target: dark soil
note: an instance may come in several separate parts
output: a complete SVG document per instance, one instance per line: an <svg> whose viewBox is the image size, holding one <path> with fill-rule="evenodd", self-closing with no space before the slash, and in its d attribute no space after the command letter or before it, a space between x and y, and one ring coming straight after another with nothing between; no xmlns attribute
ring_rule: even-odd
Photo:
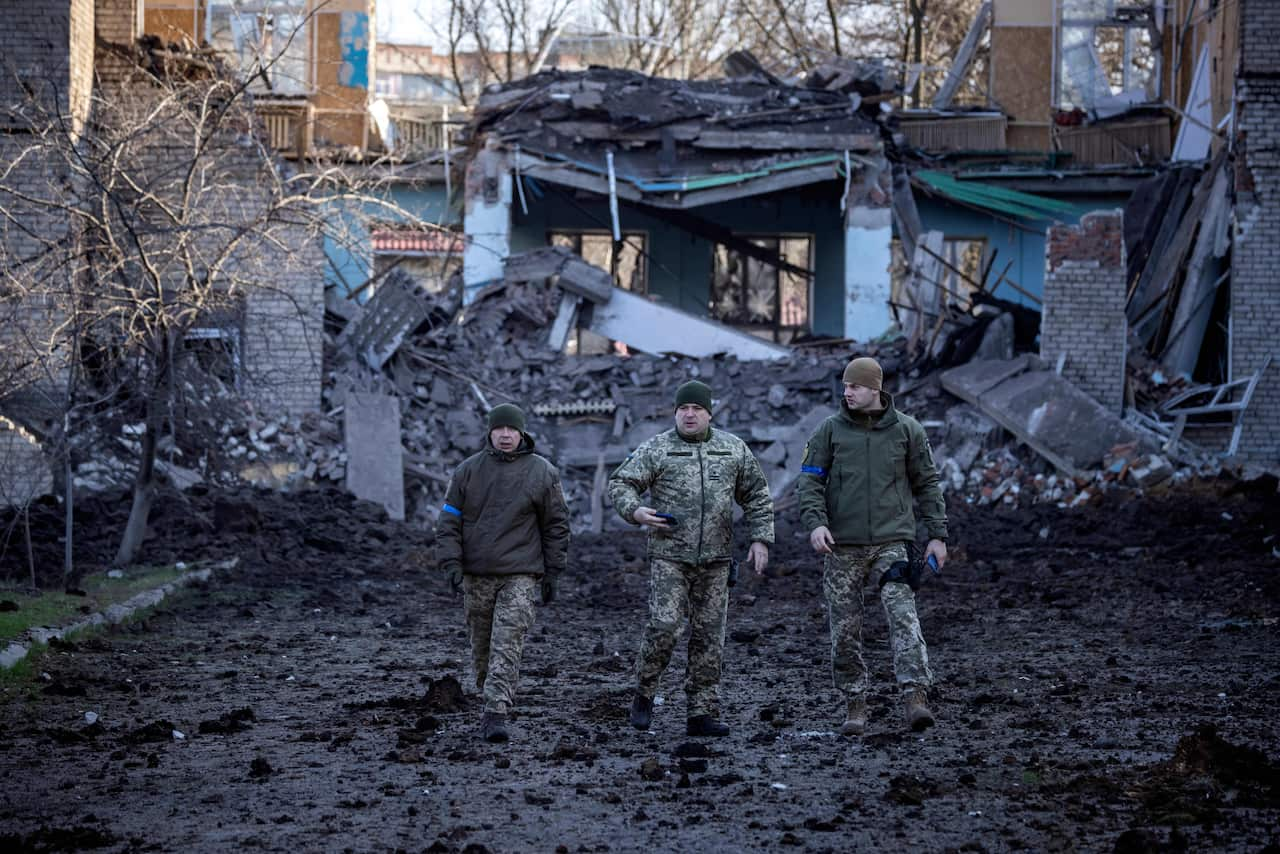
<svg viewBox="0 0 1280 854"><path fill-rule="evenodd" d="M839 701L832 688L819 567L793 517L783 513L770 577L746 580L733 591L722 697L732 736L703 742L685 738L678 652L650 735L626 728L629 673L645 608L644 540L633 534L577 539L559 602L542 611L526 651L520 708L510 745L491 746L478 739L480 704L471 681L460 605L434 570L423 533L381 520L378 509L331 492L202 495L159 501L145 558L153 562L241 557L237 567L125 628L57 647L38 659L35 697L11 687L0 711L0 846L5 850L224 850L603 851L795 849L830 850L1257 851L1280 845L1280 747L1273 712L1279 703L1280 509L1274 482L1235 485L1218 482L1158 497L1109 493L1101 504L1076 510L952 507L952 562L920 596L922 621L938 683L932 695L939 725L923 734L907 733L892 687L883 615L868 595L867 654L876 686L867 736L838 739ZM84 508L78 553L109 557L128 504L122 499ZM51 507L32 515L41 550L59 561L58 515Z"/></svg>

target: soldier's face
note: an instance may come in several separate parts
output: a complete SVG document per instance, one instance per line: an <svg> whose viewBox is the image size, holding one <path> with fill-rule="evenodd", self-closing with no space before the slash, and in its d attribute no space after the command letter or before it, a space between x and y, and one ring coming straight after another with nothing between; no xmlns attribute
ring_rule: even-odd
<svg viewBox="0 0 1280 854"><path fill-rule="evenodd" d="M879 402L879 391L858 384L844 383L844 399L850 410L859 411L875 407Z"/></svg>
<svg viewBox="0 0 1280 854"><path fill-rule="evenodd" d="M490 431L490 441L494 447L505 453L511 453L517 449L521 440L521 435L519 431L511 427L505 426L499 426Z"/></svg>
<svg viewBox="0 0 1280 854"><path fill-rule="evenodd" d="M705 432L711 420L711 413L697 404L683 404L676 409L675 416L675 421L678 432L685 436L695 436Z"/></svg>

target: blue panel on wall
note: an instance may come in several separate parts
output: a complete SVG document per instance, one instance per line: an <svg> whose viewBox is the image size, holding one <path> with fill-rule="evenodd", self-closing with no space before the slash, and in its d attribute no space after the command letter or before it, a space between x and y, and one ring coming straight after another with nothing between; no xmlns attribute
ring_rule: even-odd
<svg viewBox="0 0 1280 854"><path fill-rule="evenodd" d="M369 15L363 12L348 11L340 13L340 27L339 40L341 63L338 74L340 85L355 88L367 89L369 85Z"/></svg>

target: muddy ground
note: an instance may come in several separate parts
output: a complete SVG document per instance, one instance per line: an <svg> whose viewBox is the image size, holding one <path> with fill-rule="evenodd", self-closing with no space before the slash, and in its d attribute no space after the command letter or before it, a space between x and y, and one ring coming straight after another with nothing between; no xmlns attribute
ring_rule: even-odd
<svg viewBox="0 0 1280 854"><path fill-rule="evenodd" d="M642 539L630 534L577 539L561 601L542 611L526 652L520 711L509 746L490 746L477 739L478 703L469 679L460 605L437 580L422 534L380 520L376 509L334 493L202 495L160 502L146 556L154 562L240 556L240 566L130 626L48 651L34 691L10 687L0 708L0 845L4 850L339 851L964 850L1275 851L1280 844L1280 744L1274 711L1280 702L1280 560L1280 504L1273 482L1203 484L1166 497L1109 495L1102 504L1071 511L952 507L953 557L943 579L920 594L922 621L938 681L933 698L940 725L922 735L905 732L891 686L884 620L878 606L868 608L867 639L876 695L868 735L851 741L833 735L840 706L830 682L819 569L791 515L782 514L772 576L734 589L722 695L731 738L693 743L683 735L682 656L678 652L651 735L627 729L624 712L646 585ZM85 504L79 552L86 561L109 556L126 501ZM37 537L57 560L56 513L36 512Z"/></svg>

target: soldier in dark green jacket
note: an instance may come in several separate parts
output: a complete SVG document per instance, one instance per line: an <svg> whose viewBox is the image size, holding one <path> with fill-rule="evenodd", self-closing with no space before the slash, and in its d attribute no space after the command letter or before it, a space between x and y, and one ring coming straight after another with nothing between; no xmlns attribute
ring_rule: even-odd
<svg viewBox="0 0 1280 854"><path fill-rule="evenodd" d="M840 730L844 735L861 735L865 729L867 673L861 650L863 590L868 578L880 582L893 564L906 561L917 530L912 498L918 499L929 539L925 556L933 555L940 569L947 559L945 505L927 436L917 420L896 410L891 396L881 390L882 369L873 358L855 358L843 372L844 393L840 412L823 421L808 442L797 487L802 519L816 553L824 554L824 593L828 602L834 682L846 697L846 715ZM935 722L926 702L932 676L911 587L905 582L889 581L881 586L881 598L889 624L895 674L904 695L907 724L914 730L922 730Z"/></svg>
<svg viewBox="0 0 1280 854"><path fill-rule="evenodd" d="M437 526L437 557L455 590L461 586L477 684L484 697L483 738L494 743L508 740L507 718L514 703L524 640L534 621L535 600L548 604L555 598L556 579L566 565L569 536L568 514L557 470L547 460L533 452L534 441L525 431L524 413L513 404L501 404L489 413L486 449L466 459L453 474Z"/></svg>
<svg viewBox="0 0 1280 854"><path fill-rule="evenodd" d="M768 487L759 465L744 442L733 435L711 427L712 392L708 386L696 381L683 384L676 393L675 428L646 441L613 473L608 484L612 503L624 520L647 527L650 568L649 615L637 661L637 688L629 714L632 726L646 731L650 726L654 699L687 615L691 626L685 688L687 703L687 734L695 736L726 736L730 728L718 720L718 685L720 680L733 540L733 502L743 507L752 541L747 557L758 575L764 572L773 538L773 509Z"/></svg>

